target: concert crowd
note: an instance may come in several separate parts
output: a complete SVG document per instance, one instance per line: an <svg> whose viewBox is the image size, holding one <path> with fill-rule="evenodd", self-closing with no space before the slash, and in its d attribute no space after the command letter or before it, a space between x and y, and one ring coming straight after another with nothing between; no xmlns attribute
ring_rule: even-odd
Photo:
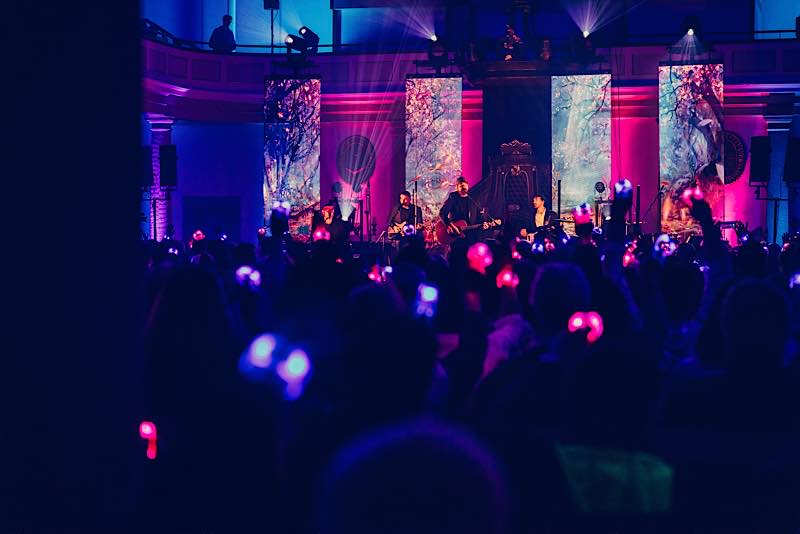
<svg viewBox="0 0 800 534"><path fill-rule="evenodd" d="M694 200L692 211L703 235L683 244L660 236L626 235L624 219L631 195L622 191L601 231L588 219L577 220L574 235L530 241L494 228L480 240L457 239L446 253L426 247L422 239L406 236L388 260L383 246L351 244L343 247L323 235L305 244L289 237L287 212L277 208L256 243L234 243L197 233L189 246L176 241L142 242L146 398L141 459L145 472L140 507L167 531L329 533L728 532L795 532L800 517L800 235L785 235L783 247L749 239L733 248L725 241L704 200Z"/></svg>

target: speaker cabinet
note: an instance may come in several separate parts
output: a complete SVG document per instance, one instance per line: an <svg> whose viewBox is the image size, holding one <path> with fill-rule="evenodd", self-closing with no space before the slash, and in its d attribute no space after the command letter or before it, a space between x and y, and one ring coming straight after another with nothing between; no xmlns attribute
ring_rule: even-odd
<svg viewBox="0 0 800 534"><path fill-rule="evenodd" d="M762 185L768 183L770 179L771 169L771 145L769 136L756 136L751 138L751 145L750 149L751 155L750 173L749 180L750 185Z"/></svg>
<svg viewBox="0 0 800 534"><path fill-rule="evenodd" d="M168 145L160 145L159 148L160 172L160 183L161 187L177 187L177 156L176 145L170 144Z"/></svg>
<svg viewBox="0 0 800 534"><path fill-rule="evenodd" d="M800 185L800 137L790 137L788 141L785 157L783 178L785 182Z"/></svg>

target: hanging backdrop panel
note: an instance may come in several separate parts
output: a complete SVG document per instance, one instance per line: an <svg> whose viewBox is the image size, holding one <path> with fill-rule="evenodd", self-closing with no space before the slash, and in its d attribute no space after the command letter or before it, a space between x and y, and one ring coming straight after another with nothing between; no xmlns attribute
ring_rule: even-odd
<svg viewBox="0 0 800 534"><path fill-rule="evenodd" d="M265 79L264 177L263 186L265 220L269 221L269 215L275 202L288 202L291 210L290 231L295 235L306 237L310 235L311 223L314 211L320 205L320 178L319 173L320 151L320 101L321 85L319 79Z"/></svg>
<svg viewBox="0 0 800 534"><path fill-rule="evenodd" d="M661 231L682 237L700 233L699 225L690 215L690 208L681 198L686 188L699 186L716 219L725 219L723 151L724 144L723 129L723 64L705 64L700 65L663 65L659 67L659 116L660 180L666 191L662 212Z"/></svg>
<svg viewBox="0 0 800 534"><path fill-rule="evenodd" d="M562 218L572 218L571 209L583 203L588 203L594 210L595 184L602 181L608 189L611 170L611 74L606 74L555 76L551 79L552 169L552 207L557 210L558 180L561 179L562 195ZM566 230L572 231L571 225L567 225Z"/></svg>
<svg viewBox="0 0 800 534"><path fill-rule="evenodd" d="M439 77L413 78L406 79L406 99L405 114L406 136L405 186L413 195L417 184L417 204L421 207L425 222L432 222L449 193L453 191L456 178L461 174L462 120L462 77Z"/></svg>

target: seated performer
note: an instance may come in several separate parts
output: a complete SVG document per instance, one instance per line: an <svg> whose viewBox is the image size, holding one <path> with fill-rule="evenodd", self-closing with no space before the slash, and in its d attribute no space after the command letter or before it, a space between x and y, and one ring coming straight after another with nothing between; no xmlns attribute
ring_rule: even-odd
<svg viewBox="0 0 800 534"><path fill-rule="evenodd" d="M532 203L534 210L532 229L524 228L520 230L520 236L526 237L530 234L534 235L536 240L543 239L548 236L551 237L557 233L558 217L554 211L546 209L544 199L542 195L537 194L533 196Z"/></svg>
<svg viewBox="0 0 800 534"><path fill-rule="evenodd" d="M387 232L390 238L398 238L405 235L405 227L410 224L414 229L414 233L422 228L423 220L423 216L421 208L411 203L411 194L406 189L399 194L399 204L394 207L388 219L388 228Z"/></svg>

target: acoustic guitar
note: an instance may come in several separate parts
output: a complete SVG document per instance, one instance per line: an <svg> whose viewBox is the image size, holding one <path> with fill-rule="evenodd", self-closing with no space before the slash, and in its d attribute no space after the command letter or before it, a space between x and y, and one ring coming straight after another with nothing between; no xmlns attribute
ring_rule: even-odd
<svg viewBox="0 0 800 534"><path fill-rule="evenodd" d="M417 224L415 228L413 224L406 222L400 222L402 223L391 224L387 229L387 234L390 239L400 239L398 238L414 235L423 228L423 224Z"/></svg>
<svg viewBox="0 0 800 534"><path fill-rule="evenodd" d="M452 224L458 228L459 232L454 231L440 219L436 223L434 230L437 239L439 243L447 245L451 244L457 240L465 237L465 233L474 230L483 228L484 223L480 223L472 225L468 225L466 221L462 220L453 221ZM501 219L493 219L486 222L490 228L498 226L502 224Z"/></svg>

